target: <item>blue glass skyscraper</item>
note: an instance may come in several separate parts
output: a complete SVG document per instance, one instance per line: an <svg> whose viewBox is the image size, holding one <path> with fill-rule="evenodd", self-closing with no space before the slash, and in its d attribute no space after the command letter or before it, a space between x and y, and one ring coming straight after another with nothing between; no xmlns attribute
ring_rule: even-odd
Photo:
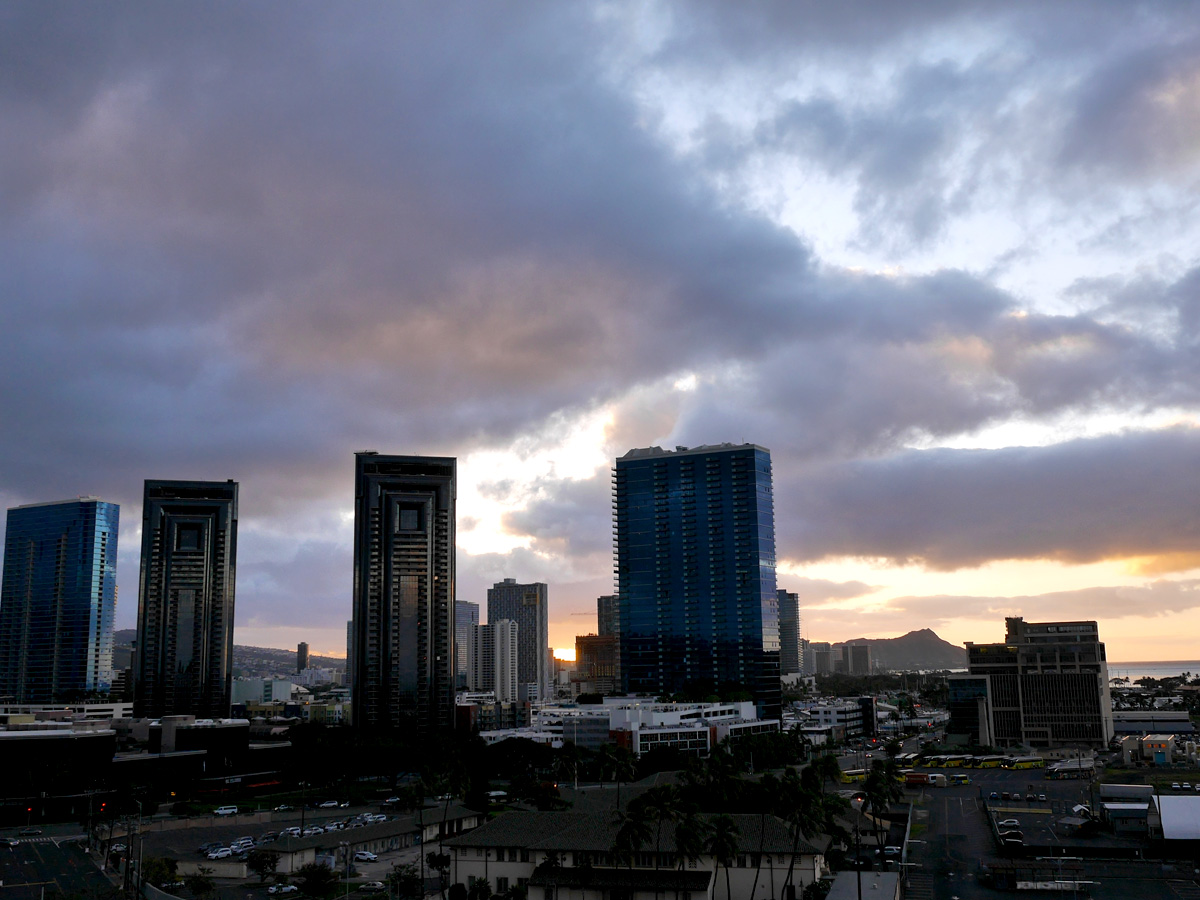
<svg viewBox="0 0 1200 900"><path fill-rule="evenodd" d="M660 695L690 689L744 690L753 696L761 717L778 718L780 711L778 609L776 595L774 523L770 452L756 445L723 444L665 451L658 447L632 450L615 462L614 479L615 556L620 615L622 677L626 691Z"/></svg>
<svg viewBox="0 0 1200 900"><path fill-rule="evenodd" d="M74 500L18 506L7 511L3 576L0 585L0 696L22 703L52 703L76 701L93 692L107 693L111 685L113 619L116 601L116 567L119 515L119 506L90 497Z"/></svg>

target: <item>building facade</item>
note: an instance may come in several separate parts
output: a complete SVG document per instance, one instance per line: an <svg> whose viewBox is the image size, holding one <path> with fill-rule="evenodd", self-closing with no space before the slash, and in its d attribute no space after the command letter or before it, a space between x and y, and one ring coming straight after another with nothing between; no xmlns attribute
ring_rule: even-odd
<svg viewBox="0 0 1200 900"><path fill-rule="evenodd" d="M18 506L7 511L3 575L0 585L0 696L13 703L45 703L76 701L91 693L108 693L112 680L112 634L115 609L119 506L93 498Z"/></svg>
<svg viewBox="0 0 1200 900"><path fill-rule="evenodd" d="M414 728L420 733L452 728L454 711L456 459L444 457L390 456L365 451L356 454L355 491L353 722L357 728Z"/></svg>
<svg viewBox="0 0 1200 900"><path fill-rule="evenodd" d="M619 598L616 594L597 597L597 621L598 625L597 634L601 636L620 636L620 611Z"/></svg>
<svg viewBox="0 0 1200 900"><path fill-rule="evenodd" d="M779 588L776 592L779 614L780 674L785 675L803 672L803 658L801 640L800 608L798 602L798 594Z"/></svg>
<svg viewBox="0 0 1200 900"><path fill-rule="evenodd" d="M238 507L238 484L231 480L223 482L146 480L144 487L134 707L135 716L193 715L200 718L220 718L228 715L231 697Z"/></svg>
<svg viewBox="0 0 1200 900"><path fill-rule="evenodd" d="M1028 623L1018 616L1006 618L1006 635L1004 643L986 644L968 643L968 674L950 676L948 682L950 720L947 731L984 745L1042 747L1107 745L1114 733L1105 646L1099 641L1096 621Z"/></svg>
<svg viewBox="0 0 1200 900"><path fill-rule="evenodd" d="M619 689L620 681L619 648L617 635L578 635L575 639L576 658L575 663L575 680L592 685L591 690L602 694L611 695Z"/></svg>
<svg viewBox="0 0 1200 900"><path fill-rule="evenodd" d="M299 642L297 646L297 662L296 669L297 673L302 672L309 667L309 646L307 642Z"/></svg>
<svg viewBox="0 0 1200 900"><path fill-rule="evenodd" d="M455 680L456 690L468 689L472 680L474 643L474 628L479 625L479 604L467 601L455 601Z"/></svg>
<svg viewBox="0 0 1200 900"><path fill-rule="evenodd" d="M493 692L496 701L504 703L519 700L519 625L515 622L503 619L486 624L474 626L472 630L473 651L471 655L473 668L470 686L471 691Z"/></svg>
<svg viewBox="0 0 1200 900"><path fill-rule="evenodd" d="M616 571L620 609L621 673L626 690L633 693L672 694L688 686L740 686L754 695L761 718L780 717L779 647L770 451L756 445L723 445L666 451L657 447L633 450L617 460L613 477Z"/></svg>
<svg viewBox="0 0 1200 900"><path fill-rule="evenodd" d="M543 583L520 584L511 578L506 578L487 590L487 616L489 623L504 619L516 622L519 628L518 675L522 693L528 693L535 684L538 698L548 697L551 682L549 661L550 655L548 631L548 586ZM520 699L536 699L524 696Z"/></svg>

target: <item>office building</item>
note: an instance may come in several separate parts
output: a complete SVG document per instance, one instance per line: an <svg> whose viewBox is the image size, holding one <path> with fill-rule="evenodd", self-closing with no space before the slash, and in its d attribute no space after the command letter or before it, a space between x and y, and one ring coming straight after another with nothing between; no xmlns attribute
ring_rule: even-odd
<svg viewBox="0 0 1200 900"><path fill-rule="evenodd" d="M223 482L146 480L144 487L134 710L135 716L193 715L199 718L227 717L231 700L238 506L238 484L231 480Z"/></svg>
<svg viewBox="0 0 1200 900"><path fill-rule="evenodd" d="M356 453L355 494L353 696L352 719L356 728L404 728L426 733L452 727L454 711L455 557L456 459L448 458L380 455L374 452Z"/></svg>
<svg viewBox="0 0 1200 900"><path fill-rule="evenodd" d="M872 670L872 664L869 644L858 642L845 644L842 648L842 654L845 665L845 674L863 676L871 674Z"/></svg>
<svg viewBox="0 0 1200 900"><path fill-rule="evenodd" d="M471 691L493 692L497 702L511 702L519 700L519 627L516 622L502 619L488 624L474 626L472 630L474 649L472 655L473 671L470 687Z"/></svg>
<svg viewBox="0 0 1200 900"><path fill-rule="evenodd" d="M508 618L519 625L518 676L522 693L521 699L540 699L549 695L550 679L548 624L548 589L545 583L520 584L509 577L487 589L487 616L489 623ZM534 689L536 684L536 696L528 696Z"/></svg>
<svg viewBox="0 0 1200 900"><path fill-rule="evenodd" d="M770 452L759 446L726 444L665 451L658 447L632 450L616 461L614 476L615 557L620 609L621 673L627 691L660 695L691 687L737 685L753 694L761 718L780 717L779 641L776 589L773 503Z"/></svg>
<svg viewBox="0 0 1200 900"><path fill-rule="evenodd" d="M990 644L967 643L969 674L948 677L950 719L947 734L962 735L979 744L1003 747L1107 746L1114 733L1105 646L1099 639L1096 621L1028 623L1019 617L1007 617L1005 642Z"/></svg>
<svg viewBox="0 0 1200 900"><path fill-rule="evenodd" d="M597 598L597 617L598 627L597 634L601 636L613 635L618 636L620 632L620 614L619 597L615 595L606 595Z"/></svg>
<svg viewBox="0 0 1200 900"><path fill-rule="evenodd" d="M297 660L296 669L297 673L302 672L309 667L309 646L307 642L300 642L297 646Z"/></svg>
<svg viewBox="0 0 1200 900"><path fill-rule="evenodd" d="M801 674L805 676L811 676L815 674L814 669L813 653L810 643L807 639L801 638L799 642L799 656L801 667Z"/></svg>
<svg viewBox="0 0 1200 900"><path fill-rule="evenodd" d="M784 675L802 672L802 661L800 631L800 613L797 593L789 592L784 589L778 589L776 593L779 615L780 673Z"/></svg>
<svg viewBox="0 0 1200 900"><path fill-rule="evenodd" d="M812 675L826 675L834 673L834 656L832 644L828 642L810 642L808 648L811 652L812 660Z"/></svg>
<svg viewBox="0 0 1200 900"><path fill-rule="evenodd" d="M456 690L468 689L472 678L474 645L474 628L479 625L479 604L467 601L455 601L455 682Z"/></svg>
<svg viewBox="0 0 1200 900"><path fill-rule="evenodd" d="M91 693L107 693L111 686L119 506L94 498L18 506L7 511L3 575L0 585L0 696L18 703L48 703L76 701Z"/></svg>

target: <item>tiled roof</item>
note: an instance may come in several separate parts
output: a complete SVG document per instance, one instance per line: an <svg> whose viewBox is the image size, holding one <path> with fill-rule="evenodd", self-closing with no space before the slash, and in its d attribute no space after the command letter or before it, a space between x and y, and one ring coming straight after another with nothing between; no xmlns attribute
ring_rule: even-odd
<svg viewBox="0 0 1200 900"><path fill-rule="evenodd" d="M514 811L503 814L496 819L468 833L444 841L448 847L507 847L543 850L608 852L613 848L618 830L616 815L584 813L572 811L546 812ZM741 852L765 852L779 854L792 852L793 837L786 824L776 817L747 814L732 814L739 831L739 848ZM673 824L664 822L658 837L658 846L661 852L670 853L675 851ZM797 847L798 852L810 854L824 852L802 837ZM655 841L653 837L642 849L649 851L655 849ZM701 817L710 820L716 816L707 814Z"/></svg>
<svg viewBox="0 0 1200 900"><path fill-rule="evenodd" d="M565 867L549 868L540 865L530 879L530 886L559 886L577 889L584 888L610 890L616 888L647 890L656 889L666 892L679 891L698 892L706 896L712 875L708 870L698 871L680 871L676 869L615 869L580 867Z"/></svg>

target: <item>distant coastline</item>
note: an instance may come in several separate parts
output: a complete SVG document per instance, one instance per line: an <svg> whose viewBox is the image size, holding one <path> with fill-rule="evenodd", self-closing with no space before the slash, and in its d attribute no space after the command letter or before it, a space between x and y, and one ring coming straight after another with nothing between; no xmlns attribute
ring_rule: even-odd
<svg viewBox="0 0 1200 900"><path fill-rule="evenodd" d="M1144 676L1159 679L1179 676L1184 672L1190 672L1193 677L1200 676L1200 660L1156 661L1137 661L1123 662L1109 660L1108 664L1109 678L1128 677L1132 682Z"/></svg>

